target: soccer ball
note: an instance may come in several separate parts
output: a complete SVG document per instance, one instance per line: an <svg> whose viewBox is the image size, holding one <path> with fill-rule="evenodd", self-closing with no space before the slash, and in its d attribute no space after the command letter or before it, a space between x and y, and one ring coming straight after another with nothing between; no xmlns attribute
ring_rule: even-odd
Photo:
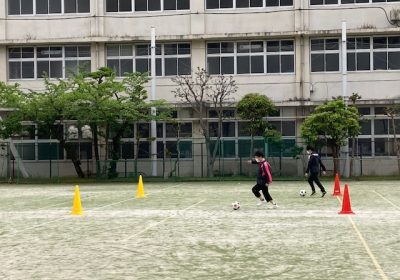
<svg viewBox="0 0 400 280"><path fill-rule="evenodd" d="M306 190L300 190L299 193L300 196L303 197L306 195Z"/></svg>
<svg viewBox="0 0 400 280"><path fill-rule="evenodd" d="M233 210L239 210L240 208L240 203L237 201L236 201L232 203L232 206Z"/></svg>

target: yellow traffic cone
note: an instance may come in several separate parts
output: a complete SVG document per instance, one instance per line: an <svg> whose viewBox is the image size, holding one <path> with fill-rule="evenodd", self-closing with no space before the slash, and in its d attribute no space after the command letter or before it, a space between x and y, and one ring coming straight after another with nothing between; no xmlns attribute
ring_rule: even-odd
<svg viewBox="0 0 400 280"><path fill-rule="evenodd" d="M136 196L134 197L139 198L143 198L145 197L143 184L142 175L140 175L139 178L138 186L136 194Z"/></svg>
<svg viewBox="0 0 400 280"><path fill-rule="evenodd" d="M83 215L83 211L80 198L79 186L77 184L75 187L75 192L74 196L72 212L71 214L74 215Z"/></svg>

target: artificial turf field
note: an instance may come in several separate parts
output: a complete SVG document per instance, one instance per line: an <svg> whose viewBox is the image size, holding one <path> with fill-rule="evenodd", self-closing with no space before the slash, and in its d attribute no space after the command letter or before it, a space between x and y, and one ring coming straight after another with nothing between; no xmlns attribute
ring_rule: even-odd
<svg viewBox="0 0 400 280"><path fill-rule="evenodd" d="M80 194L84 216L72 216L71 211L74 192L74 185L0 185L0 279L220 279L400 279L400 183L396 181L351 182L349 186L352 209L356 215L337 215L341 208L341 198L333 197L333 181L323 182L329 193L322 199L318 193L316 197L299 197L299 189L310 191L305 182L274 182L269 191L279 205L278 209L256 206L256 201L251 192L252 182L148 183L144 182L146 198L135 199L137 184L91 184L80 185ZM241 209L233 212L231 204L235 199L241 203Z"/></svg>

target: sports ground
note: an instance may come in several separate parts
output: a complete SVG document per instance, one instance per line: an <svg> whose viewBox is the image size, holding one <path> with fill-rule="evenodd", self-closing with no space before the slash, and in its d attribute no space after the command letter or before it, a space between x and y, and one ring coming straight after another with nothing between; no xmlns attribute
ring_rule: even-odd
<svg viewBox="0 0 400 280"><path fill-rule="evenodd" d="M279 206L278 210L255 206L256 202L251 192L252 182L144 183L145 198L135 199L136 184L80 184L80 194L84 215L80 216L71 215L74 185L0 185L0 279L219 279L400 279L400 187L398 181L384 181L350 182L351 206L356 215L337 215L341 208L341 197L332 197L333 181L324 182L329 193L323 198L298 195L300 189L309 190L305 182L274 182L269 190ZM236 200L241 202L241 210L233 211L230 204Z"/></svg>

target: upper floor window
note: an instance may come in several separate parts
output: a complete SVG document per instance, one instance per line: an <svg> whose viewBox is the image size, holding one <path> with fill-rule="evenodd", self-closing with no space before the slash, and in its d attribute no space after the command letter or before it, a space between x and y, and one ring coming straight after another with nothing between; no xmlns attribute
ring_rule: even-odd
<svg viewBox="0 0 400 280"><path fill-rule="evenodd" d="M107 45L107 66L111 68L116 72L117 76L122 76L126 73L135 71L140 72L151 72L151 49L149 44L139 44L137 45ZM170 43L166 44L156 44L156 76L162 76L187 75L191 74L191 47L190 43Z"/></svg>
<svg viewBox="0 0 400 280"><path fill-rule="evenodd" d="M8 49L8 75L9 79L31 79L40 78L47 76L50 78L65 78L82 71L89 72L91 68L90 51L90 46L42 46L40 47L12 47Z"/></svg>
<svg viewBox="0 0 400 280"><path fill-rule="evenodd" d="M206 9L216 9L239 8L245 8L266 7L289 6L293 6L293 0L207 0L206 3Z"/></svg>
<svg viewBox="0 0 400 280"><path fill-rule="evenodd" d="M90 0L8 0L8 15L23 15L46 14L51 14L74 13L90 13Z"/></svg>
<svg viewBox="0 0 400 280"><path fill-rule="evenodd" d="M311 72L326 72L339 71L339 39L335 38L331 38L327 39L311 39Z"/></svg>
<svg viewBox="0 0 400 280"><path fill-rule="evenodd" d="M400 70L400 36L392 36L390 37L373 37L373 70Z"/></svg>
<svg viewBox="0 0 400 280"><path fill-rule="evenodd" d="M207 66L209 74L254 74L277 73L294 73L294 40L269 40L267 41L252 41L230 42L213 42L207 43Z"/></svg>
<svg viewBox="0 0 400 280"><path fill-rule="evenodd" d="M400 0L310 0L310 5L329 5L348 4L353 4L372 3L382 3L389 2L387 3L394 2L400 2Z"/></svg>
<svg viewBox="0 0 400 280"><path fill-rule="evenodd" d="M138 11L136 12L145 11L153 11L174 10L190 10L190 0L134 0L136 1L130 0L106 0L106 12L127 12Z"/></svg>

